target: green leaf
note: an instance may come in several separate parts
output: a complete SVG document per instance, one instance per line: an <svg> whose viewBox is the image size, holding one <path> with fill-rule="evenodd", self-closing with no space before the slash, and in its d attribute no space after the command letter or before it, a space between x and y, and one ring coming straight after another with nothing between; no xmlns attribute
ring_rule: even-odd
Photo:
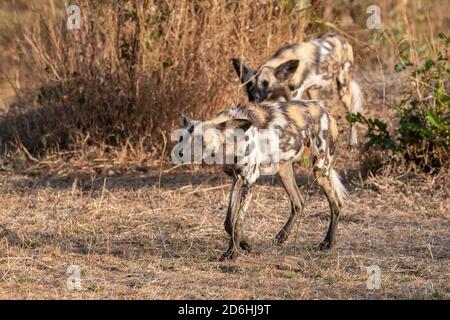
<svg viewBox="0 0 450 320"><path fill-rule="evenodd" d="M396 72L400 72L404 70L405 69L407 68L405 67L412 66L412 63L407 60L404 60L394 66L394 68Z"/></svg>
<svg viewBox="0 0 450 320"><path fill-rule="evenodd" d="M352 123L357 122L357 118L355 114L349 113L347 113L346 116L347 123L348 121L350 124L354 124Z"/></svg>
<svg viewBox="0 0 450 320"><path fill-rule="evenodd" d="M448 37L442 32L440 32L438 36L440 36L438 37L444 40L446 45L450 44L450 37Z"/></svg>
<svg viewBox="0 0 450 320"><path fill-rule="evenodd" d="M169 68L173 65L171 61L164 61L162 64L163 68L165 69Z"/></svg>
<svg viewBox="0 0 450 320"><path fill-rule="evenodd" d="M435 63L433 60L430 59L426 61L423 68L424 68L425 71L429 71L431 68Z"/></svg>
<svg viewBox="0 0 450 320"><path fill-rule="evenodd" d="M386 129L386 124L380 120L378 119L374 119L373 124L381 130L379 131L385 131Z"/></svg>
<svg viewBox="0 0 450 320"><path fill-rule="evenodd" d="M428 109L426 112L428 121L434 126L437 128L441 129L441 130L445 129L445 128L439 121L436 117L436 116L431 109Z"/></svg>
<svg viewBox="0 0 450 320"><path fill-rule="evenodd" d="M417 108L418 105L419 107L420 101L416 99L415 99L410 102L410 103L412 107Z"/></svg>
<svg viewBox="0 0 450 320"><path fill-rule="evenodd" d="M153 31L150 35L150 39L154 40L158 40L160 39L162 34L161 33L159 30L157 30Z"/></svg>
<svg viewBox="0 0 450 320"><path fill-rule="evenodd" d="M450 102L450 93L446 93L446 94L441 95L440 99L442 103Z"/></svg>
<svg viewBox="0 0 450 320"><path fill-rule="evenodd" d="M403 64L399 63L395 65L394 68L396 72L400 72L405 69L404 68Z"/></svg>

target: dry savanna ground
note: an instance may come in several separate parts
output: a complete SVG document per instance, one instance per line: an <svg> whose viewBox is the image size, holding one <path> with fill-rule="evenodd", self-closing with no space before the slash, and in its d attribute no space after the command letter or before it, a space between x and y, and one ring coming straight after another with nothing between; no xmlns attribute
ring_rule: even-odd
<svg viewBox="0 0 450 320"><path fill-rule="evenodd" d="M273 238L288 216L288 201L283 189L275 180L265 179L257 186L251 209L245 224L245 231L254 242L254 253L240 256L236 262L219 262L218 258L226 247L228 238L223 228L230 179L220 173L200 171L162 172L158 174L140 173L103 177L94 180L52 177L38 178L3 173L1 180L0 273L0 297L10 299L74 298L93 299L200 299L204 298L221 299L366 299L379 298L412 299L448 298L450 293L449 236L449 190L428 177L369 179L362 185L353 181L344 216L339 227L337 246L330 252L320 252L316 249L326 231L329 215L327 202L316 187L307 185L305 170L301 171L298 183L308 186L302 188L307 204L303 217L295 228L289 240L281 247L274 244ZM382 289L377 290L366 289L367 267L374 264L381 268ZM79 266L81 271L81 290L69 290L66 283L68 278L67 269L71 265Z"/></svg>
<svg viewBox="0 0 450 320"><path fill-rule="evenodd" d="M132 11L141 12L143 2L127 1L128 5L99 10L106 19L89 19L96 27L79 34L81 40L92 44L87 47L71 45L64 32L54 37L52 26L62 25L50 6L27 10L23 0L0 2L1 22L16 16L9 14L10 8L31 12L47 12L55 20L40 18L41 28L17 32L22 42L18 52L12 40L0 42L0 65L7 80L0 81L0 115L9 138L5 154L0 157L0 299L396 299L450 299L450 174L444 170L433 175L391 166L380 166L379 154L363 152L364 130L360 126L361 150L346 150L345 145L349 128L343 107L333 103L331 113L338 118L341 143L336 165L349 191L334 250L321 252L316 249L325 235L329 221L329 204L313 181L308 168L297 168L297 180L306 202L305 212L282 247L275 244L274 237L287 219L290 209L287 197L277 178L266 177L257 184L244 230L255 246L251 254L243 254L235 261L220 262L219 258L229 243L223 227L231 180L216 167L177 167L155 158L161 153L164 133L168 136L179 110L200 117L208 116L239 95L238 82L228 59L234 56L245 56L247 61L261 61L282 44L313 36L304 30L318 32L302 14L277 9L280 2L270 1L263 14L260 7L245 6L235 13L233 7L238 1L202 8L204 1L173 1L161 2L161 18L155 16L148 34L142 34ZM364 45L366 6L346 1L333 7L326 2L313 14L327 16L343 11L347 21L349 12L355 11L353 24L346 29L356 49L356 78L364 90L366 115L384 120L391 130L397 124L396 109L402 96L402 86L408 85L408 73L392 73L405 42L403 23L411 15L410 37L419 22L430 28L430 37L445 29L432 24L445 25L448 2L443 1L422 15L415 14L416 2L384 0L383 24L392 26L374 37L371 52ZM367 266L378 265L381 271L381 289L367 289ZM42 102L22 94L34 80ZM74 291L67 283L76 276L77 267L80 271L81 286ZM22 19L14 23L0 23L0 33L15 35L5 26L21 26ZM130 59L128 39L137 48ZM117 39L117 45L104 45L104 39ZM107 26L120 26L120 20L124 26L115 31ZM100 71L106 73L106 78L96 79ZM91 2L85 0L83 10L91 7ZM40 86L54 81L58 79L55 86ZM35 80L45 75L52 81Z"/></svg>

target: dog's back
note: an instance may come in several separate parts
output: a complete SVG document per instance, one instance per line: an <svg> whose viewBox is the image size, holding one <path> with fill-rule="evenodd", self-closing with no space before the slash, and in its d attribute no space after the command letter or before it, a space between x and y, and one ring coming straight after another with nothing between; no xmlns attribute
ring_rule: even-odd
<svg viewBox="0 0 450 320"><path fill-rule="evenodd" d="M308 85L301 86L313 78L317 74L324 74L323 80L331 80L339 75L342 66L346 64L352 67L353 63L353 51L352 47L345 38L336 33L325 33L320 37L310 41L297 44L290 44L281 48L267 61L262 65L260 69L266 67L275 68L287 61L297 59L300 63L295 73L291 78L288 85L293 88L302 88L303 91L308 89Z"/></svg>
<svg viewBox="0 0 450 320"><path fill-rule="evenodd" d="M338 132L335 119L329 113L325 105L321 101L307 100L299 101L277 102L252 103L247 105L240 105L234 108L225 110L218 115L217 118L242 119L244 118L250 120L255 128L273 131L277 136L279 143L280 160L285 161L298 161L305 148L310 148L312 155L318 158L323 156L325 162L334 155Z"/></svg>

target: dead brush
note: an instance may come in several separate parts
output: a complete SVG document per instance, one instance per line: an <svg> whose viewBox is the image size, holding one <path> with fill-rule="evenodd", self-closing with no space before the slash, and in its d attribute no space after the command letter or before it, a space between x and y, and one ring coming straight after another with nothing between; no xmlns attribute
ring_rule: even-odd
<svg viewBox="0 0 450 320"><path fill-rule="evenodd" d="M161 134L167 135L174 126L179 111L204 115L216 112L216 106L229 104L239 99L239 92L229 84L232 69L226 57L241 56L248 51L250 59L259 61L276 48L289 41L300 41L307 22L304 11L291 15L293 9L274 1L266 3L235 3L185 0L156 3L149 1L96 2L84 1L79 2L81 16L81 30L67 30L65 9L51 1L26 3L33 15L34 23L17 34L17 47L22 58L23 78L32 76L32 80L17 88L21 98L11 105L1 124L1 135L8 150L20 150L29 159L70 151L76 157L87 158L110 157L115 161L146 160L149 154L158 156L163 148ZM127 159L117 156L127 154Z"/></svg>

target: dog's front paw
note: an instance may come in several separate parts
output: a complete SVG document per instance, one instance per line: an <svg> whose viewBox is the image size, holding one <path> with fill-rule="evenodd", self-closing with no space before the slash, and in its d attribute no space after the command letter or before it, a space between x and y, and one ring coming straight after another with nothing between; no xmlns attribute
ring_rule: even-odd
<svg viewBox="0 0 450 320"><path fill-rule="evenodd" d="M334 242L329 240L330 239L326 239L324 240L320 243L318 250L319 249L320 251L324 251L332 249L334 245Z"/></svg>
<svg viewBox="0 0 450 320"><path fill-rule="evenodd" d="M276 236L276 240L278 245L280 245L284 243L288 238L288 234L283 227Z"/></svg>

